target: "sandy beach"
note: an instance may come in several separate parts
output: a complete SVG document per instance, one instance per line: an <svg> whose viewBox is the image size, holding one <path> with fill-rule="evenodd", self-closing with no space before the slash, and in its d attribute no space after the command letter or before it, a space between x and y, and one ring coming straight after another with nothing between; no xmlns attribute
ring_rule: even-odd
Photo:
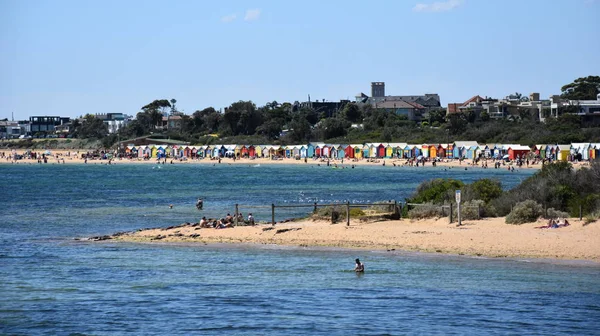
<svg viewBox="0 0 600 336"><path fill-rule="evenodd" d="M146 229L131 233L119 234L110 238L118 241L176 243L186 242L209 243L274 244L279 245L309 247L325 246L341 248L380 250L410 251L504 258L539 258L573 260L584 260L600 262L600 220L584 226L582 221L569 219L571 225L555 229L541 229L536 227L544 225L543 221L521 225L504 224L504 218L493 218L466 222L460 227L448 224L447 218L416 221L402 220L366 223L353 221L350 226L310 220L272 225L268 224L221 229L203 228L189 224L171 228L159 229Z"/></svg>
<svg viewBox="0 0 600 336"><path fill-rule="evenodd" d="M161 163L178 165L182 164L239 165L263 165L267 164L272 165L283 164L288 165L292 164L305 165L327 165L327 160L323 159L315 159L299 160L288 158L276 160L272 160L268 158L257 158L251 159L245 158L233 160L232 158L222 158L220 162L209 158L201 159L193 159L183 160L167 158L166 163L164 159L160 160L154 159L147 160L139 159L121 159L117 158L110 161L110 164L163 164ZM394 167L401 167L409 165L407 159L389 159L347 159L341 160L329 159L329 165L338 168L349 168L362 165ZM81 154L86 153L88 150L50 150L52 154L48 158L47 164L85 164L85 160L81 158ZM464 168L475 167L472 160L444 160L435 164L440 167ZM5 157L0 159L0 164L38 164L37 159L23 159L15 161ZM513 163L509 162L502 165L499 169L509 169L513 166L517 169L540 169L543 165L540 163L525 165L518 167ZM88 159L86 164L109 164L109 160L92 159ZM588 165L588 163L573 163L574 169ZM494 160L487 160L488 169L494 169ZM17 149L17 154L25 153L25 149ZM10 154L11 150L0 150L6 155ZM486 161L484 160L479 162L478 167L485 165ZM432 167L432 162L426 162L425 167ZM46 151L38 151L39 155Z"/></svg>

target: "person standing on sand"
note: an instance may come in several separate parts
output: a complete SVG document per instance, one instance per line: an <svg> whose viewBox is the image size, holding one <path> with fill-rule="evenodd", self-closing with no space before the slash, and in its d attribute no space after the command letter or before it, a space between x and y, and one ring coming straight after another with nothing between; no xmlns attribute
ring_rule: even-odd
<svg viewBox="0 0 600 336"><path fill-rule="evenodd" d="M361 261L357 258L355 261L356 265L355 266L355 272L360 273L364 272L364 264L360 262Z"/></svg>

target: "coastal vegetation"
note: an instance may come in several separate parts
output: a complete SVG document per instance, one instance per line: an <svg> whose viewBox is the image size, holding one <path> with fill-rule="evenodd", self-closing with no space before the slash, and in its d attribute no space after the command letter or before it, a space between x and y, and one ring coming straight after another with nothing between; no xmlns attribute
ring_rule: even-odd
<svg viewBox="0 0 600 336"><path fill-rule="evenodd" d="M501 217L506 216L506 222L512 224L520 224L533 221L540 217L551 218L573 216L585 215L595 218L600 210L600 162L593 162L590 166L575 170L569 162L558 162L544 165L541 170L528 178L511 190L503 191L500 180L482 179L469 184L465 184L458 180L446 179L435 179L421 183L413 195L407 199L407 203L422 204L418 206L410 207L405 214L412 218L441 217L445 215L442 206L453 202L455 190L461 189L463 204L461 213L466 220L476 216L489 217Z"/></svg>
<svg viewBox="0 0 600 336"><path fill-rule="evenodd" d="M157 99L143 106L134 119L116 133L108 134L106 125L92 115L86 115L74 121L67 137L75 139L85 139L86 143L70 146L66 148L110 148L119 141L145 136L151 136L158 139L168 139L186 141L193 145L205 145L235 143L240 144L263 144L286 145L311 142L346 143L383 142L431 143L449 143L466 140L481 143L517 143L526 145L589 142L600 142L600 127L587 123L579 116L570 112L577 112L576 106L566 106L562 114L557 117L548 116L549 110L542 111L547 117L545 122L540 122L539 117L524 109L502 119L492 120L485 112L480 115L469 109L459 113L447 114L445 109L441 108L428 111L421 122L411 121L404 115L397 115L394 111L374 108L373 105L349 102L342 108L331 113L312 108L310 104L271 101L259 107L252 101L236 101L222 111L209 107L197 110L189 116L178 110L175 99ZM595 99L600 89L600 76L589 76L577 79L561 88L561 99ZM24 140L17 142L6 142L2 146L28 148L41 145L31 141ZM168 114L180 118L176 127L163 125L163 117ZM59 148L65 143L46 141L43 148Z"/></svg>

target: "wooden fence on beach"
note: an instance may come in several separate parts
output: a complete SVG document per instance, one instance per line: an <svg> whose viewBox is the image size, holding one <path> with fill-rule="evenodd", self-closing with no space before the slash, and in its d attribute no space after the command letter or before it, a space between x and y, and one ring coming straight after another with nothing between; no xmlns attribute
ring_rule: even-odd
<svg viewBox="0 0 600 336"><path fill-rule="evenodd" d="M262 206L260 205L245 205L235 204L234 217L234 224L238 226L238 221L237 219L241 209L271 209L271 219L270 223L273 225L277 224L275 218L277 209L294 209L303 208L312 209L312 214L317 213L318 208L328 207L332 207L331 219L332 223L336 223L340 213L334 209L345 208L346 225L350 226L350 208L364 208L377 206L388 207L388 212L400 219L402 211L402 204L394 200L386 202L368 203L350 203L350 201L334 203L318 203L318 202L302 204L274 204Z"/></svg>

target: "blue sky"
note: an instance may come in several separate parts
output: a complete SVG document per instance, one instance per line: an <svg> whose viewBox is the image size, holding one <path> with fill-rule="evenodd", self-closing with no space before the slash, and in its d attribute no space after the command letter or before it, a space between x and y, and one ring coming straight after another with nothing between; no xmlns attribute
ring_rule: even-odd
<svg viewBox="0 0 600 336"><path fill-rule="evenodd" d="M360 91L370 94L370 81L386 81L386 95L439 93L444 104L464 101L476 94L500 98L517 91L523 93L540 92L543 98L560 92L560 87L581 76L600 75L600 0L410 0L388 1L379 0L263 1L158 1L0 0L0 117L24 119L31 115L79 116L88 113L122 112L134 115L145 104L155 99L177 99L179 108L188 114L209 106L222 108L237 100L253 100L258 106L275 99L279 102L312 99L337 100L351 98Z"/></svg>

